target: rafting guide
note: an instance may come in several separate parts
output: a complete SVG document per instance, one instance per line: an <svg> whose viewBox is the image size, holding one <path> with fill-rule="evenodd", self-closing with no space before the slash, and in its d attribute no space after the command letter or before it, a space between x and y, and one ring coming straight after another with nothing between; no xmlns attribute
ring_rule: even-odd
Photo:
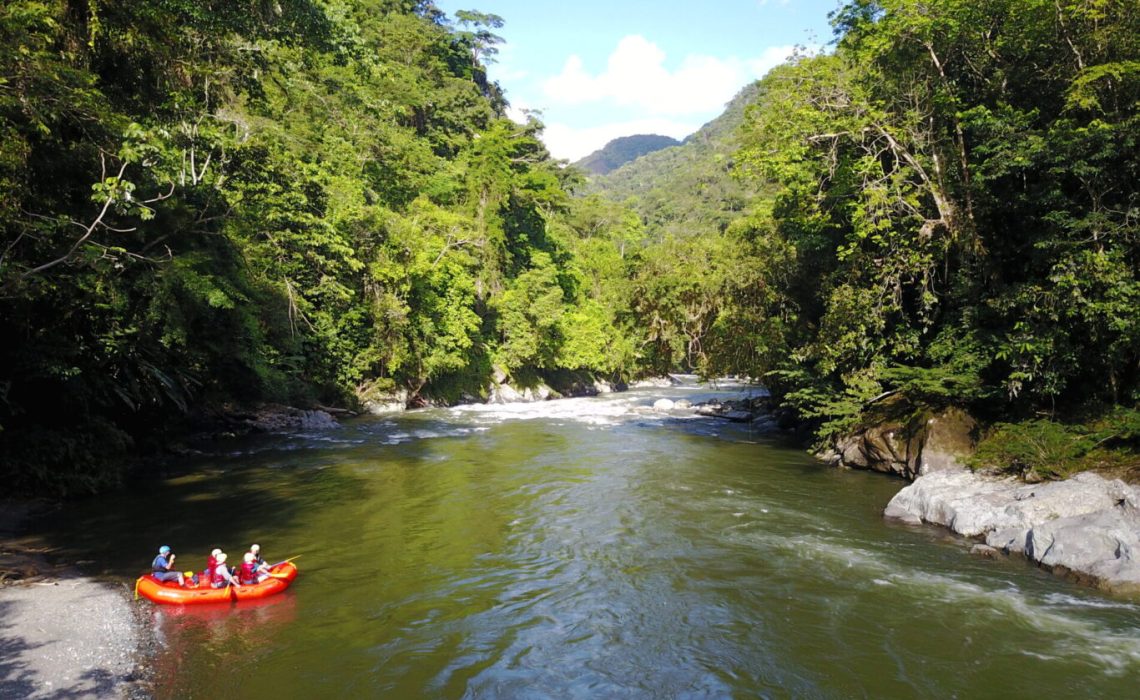
<svg viewBox="0 0 1140 700"><path fill-rule="evenodd" d="M159 552L152 563L152 575L156 580L161 582L172 581L177 581L179 586L185 586L185 581L182 573L173 569L176 556L168 545L164 545L159 548Z"/></svg>

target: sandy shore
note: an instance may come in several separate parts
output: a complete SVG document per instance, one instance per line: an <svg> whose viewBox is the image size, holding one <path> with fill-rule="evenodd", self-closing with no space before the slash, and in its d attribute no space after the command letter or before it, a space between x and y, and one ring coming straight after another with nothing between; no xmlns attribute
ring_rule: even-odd
<svg viewBox="0 0 1140 700"><path fill-rule="evenodd" d="M97 580L83 575L65 562L56 561L33 537L22 536L18 531L21 513L9 503L0 503L0 510L5 511L0 519L0 698L148 698L143 650L151 644L137 617L128 584Z"/></svg>

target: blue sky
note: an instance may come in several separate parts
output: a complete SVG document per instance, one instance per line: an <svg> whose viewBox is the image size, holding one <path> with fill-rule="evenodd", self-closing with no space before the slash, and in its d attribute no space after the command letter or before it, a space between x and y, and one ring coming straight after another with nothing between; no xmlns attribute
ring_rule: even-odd
<svg viewBox="0 0 1140 700"><path fill-rule="evenodd" d="M838 6L839 0L567 0L559 2L536 0L435 0L438 7L453 17L456 10L476 10L501 16L506 24L495 32L505 39L489 76L504 88L516 116L523 109L539 110L546 127L545 140L554 157L576 160L619 136L640 133L661 133L681 139L721 113L724 106L740 89L786 58L794 45L817 47L832 38L826 15Z"/></svg>

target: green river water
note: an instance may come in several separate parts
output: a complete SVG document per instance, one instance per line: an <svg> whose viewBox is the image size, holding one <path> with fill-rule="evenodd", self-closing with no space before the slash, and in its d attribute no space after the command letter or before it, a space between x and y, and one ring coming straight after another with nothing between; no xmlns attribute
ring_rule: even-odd
<svg viewBox="0 0 1140 700"><path fill-rule="evenodd" d="M722 386L638 390L592 399L420 411L391 418L361 418L326 433L235 441L154 483L77 507L48 524L54 536L113 576L132 581L161 543L173 545L181 568L203 568L207 551L219 545L235 558L256 540L272 561L296 555L301 575L287 593L258 603L196 609L162 607L139 601L159 638L156 694L162 698L646 698L808 698L1135 697L1140 676L1140 605L1105 597L1045 574L1020 560L992 561L969 556L969 543L934 528L910 528L883 521L881 509L904 482L879 475L832 470L749 426L650 411L653 400L736 395L747 389Z"/></svg>

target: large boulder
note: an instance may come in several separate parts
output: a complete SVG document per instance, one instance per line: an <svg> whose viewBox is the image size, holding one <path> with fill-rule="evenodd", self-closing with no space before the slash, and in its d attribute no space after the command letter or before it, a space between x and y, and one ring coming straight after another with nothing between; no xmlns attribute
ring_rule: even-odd
<svg viewBox="0 0 1140 700"><path fill-rule="evenodd" d="M487 389L488 396L487 404L501 404L527 402L538 402L560 397L561 396L545 383L540 381L530 386L524 387L520 390L510 383L511 379L505 370L499 367L494 367L492 375L492 380Z"/></svg>
<svg viewBox="0 0 1140 700"><path fill-rule="evenodd" d="M406 411L409 401L409 394L407 389L392 389L387 392L375 392L361 400L361 404L368 413L375 415L381 415Z"/></svg>
<svg viewBox="0 0 1140 700"><path fill-rule="evenodd" d="M339 427L339 423L327 412L322 410L305 410L289 406L274 404L266 404L258 407L250 414L235 414L251 431L273 433L302 431L309 432Z"/></svg>
<svg viewBox="0 0 1140 700"><path fill-rule="evenodd" d="M893 417L890 411L884 412L861 428L836 439L831 448L823 455L824 459L837 466L896 474L912 480L921 475L943 471L960 471L976 446L976 421L962 410L953 407L916 417L912 415Z"/></svg>
<svg viewBox="0 0 1140 700"><path fill-rule="evenodd" d="M742 399L731 399L723 401L714 399L703 403L697 404L693 410L696 415L719 418L733 422L751 422L767 412L767 403L766 398L749 397Z"/></svg>
<svg viewBox="0 0 1140 700"><path fill-rule="evenodd" d="M1118 480L1110 480L1093 473L1082 473L1068 480L1031 485L1010 478L996 479L961 471L931 473L920 477L899 492L884 510L884 516L912 523L925 522L944 526L963 536L983 538L986 545L1010 554L1022 554L1043 567L1090 581L1100 587L1126 593L1140 593L1140 490Z"/></svg>

